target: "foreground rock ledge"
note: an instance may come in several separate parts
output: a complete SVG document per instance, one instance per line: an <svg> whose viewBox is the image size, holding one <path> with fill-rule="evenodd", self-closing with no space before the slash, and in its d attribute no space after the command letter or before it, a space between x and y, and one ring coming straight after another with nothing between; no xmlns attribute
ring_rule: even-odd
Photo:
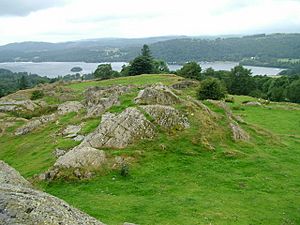
<svg viewBox="0 0 300 225"><path fill-rule="evenodd" d="M29 183L16 171L0 160L0 224L11 225L32 225L36 224L38 225L42 224L61 225L104 225L104 224L82 212L70 206L65 202L55 197L37 190L35 190L29 187ZM8 178L14 179L12 181Z"/></svg>

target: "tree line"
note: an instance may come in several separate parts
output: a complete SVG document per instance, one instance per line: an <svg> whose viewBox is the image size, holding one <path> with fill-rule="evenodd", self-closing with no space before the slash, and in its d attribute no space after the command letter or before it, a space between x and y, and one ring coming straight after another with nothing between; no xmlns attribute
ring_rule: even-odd
<svg viewBox="0 0 300 225"><path fill-rule="evenodd" d="M251 70L247 69L240 65L235 67L229 71L216 71L210 68L203 71L200 65L193 61L184 64L182 68L176 71L170 71L165 61L157 59L152 55L148 45L144 45L139 55L127 64L123 66L120 72L112 70L111 64L100 64L93 74L89 74L82 76L78 74L59 77L53 79L25 73L14 73L8 70L0 69L0 76L1 80L0 89L0 97L21 89L31 88L40 83L48 83L55 82L59 80L86 80L95 78L98 79L109 79L124 76L133 76L143 74L165 74L172 73L190 79L201 80L201 87L199 91L199 99L209 98L216 99L224 98L227 93L235 95L246 95L264 99L268 99L272 101L287 101L300 103L300 74L298 71L290 72L289 76L282 76L274 78L266 76L253 76Z"/></svg>
<svg viewBox="0 0 300 225"><path fill-rule="evenodd" d="M127 65L123 66L121 72L113 71L110 64L100 64L94 73L95 77L99 79L108 79L123 76L130 76L144 74L174 73L185 78L200 80L203 88L205 86L206 90L199 91L199 98L203 99L207 98L218 99L223 98L228 93L234 95L246 95L259 98L266 99L273 101L287 101L300 103L300 76L295 75L291 76L280 76L275 78L267 76L253 76L251 70L247 69L240 65L235 67L229 71L216 71L211 68L207 68L204 72L198 63L192 61L184 64L182 68L176 71L169 71L167 64L164 61L155 59L150 52L149 46L144 45L139 56L138 56Z"/></svg>

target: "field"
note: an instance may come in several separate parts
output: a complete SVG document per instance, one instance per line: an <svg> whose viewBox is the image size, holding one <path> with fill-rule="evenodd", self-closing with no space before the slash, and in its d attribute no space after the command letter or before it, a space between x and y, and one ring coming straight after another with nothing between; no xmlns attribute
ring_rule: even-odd
<svg viewBox="0 0 300 225"><path fill-rule="evenodd" d="M244 106L241 101L254 99L243 96L233 96L235 102L229 104L235 115L239 115L247 122L241 126L252 136L249 142L234 142L225 121L224 111L207 102L203 102L220 116L216 123L219 127L212 127L201 114L189 115L192 127L182 132L168 133L162 132L153 140L144 140L123 150L104 149L111 157L125 155L134 159L129 168L129 177L123 177L116 171L108 171L90 180L82 181L58 181L49 183L37 182L36 187L65 200L69 203L109 225L119 225L126 221L142 225L153 224L274 224L294 225L300 224L300 105L281 103L273 103L263 106ZM11 127L0 139L0 159L4 160L21 172L28 179L50 167L56 161L51 152L56 148L71 148L79 143L55 135L68 124L76 124L81 122L82 114L71 114L61 117L58 123L52 123L30 134L19 137L12 136L14 129L21 124ZM168 85L176 82L181 78L171 75L145 75L134 77L103 81L77 83L67 86L80 95L88 86L101 85L124 84L146 85L161 82ZM126 107L134 105L132 101L139 89L135 89L121 99L122 105L109 109L113 112L120 112ZM100 119L86 119L83 133L89 133L99 124ZM195 94L195 89L188 89L178 93L183 98Z"/></svg>

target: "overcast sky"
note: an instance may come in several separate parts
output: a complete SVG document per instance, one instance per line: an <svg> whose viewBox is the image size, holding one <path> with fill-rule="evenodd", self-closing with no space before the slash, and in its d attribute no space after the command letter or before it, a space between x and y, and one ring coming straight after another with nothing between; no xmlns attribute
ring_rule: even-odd
<svg viewBox="0 0 300 225"><path fill-rule="evenodd" d="M210 35L233 34L244 34L286 32L300 32L300 0L175 0L166 1L161 0L0 0L0 44L25 41L43 41L56 42L107 37L140 37L170 35Z"/></svg>

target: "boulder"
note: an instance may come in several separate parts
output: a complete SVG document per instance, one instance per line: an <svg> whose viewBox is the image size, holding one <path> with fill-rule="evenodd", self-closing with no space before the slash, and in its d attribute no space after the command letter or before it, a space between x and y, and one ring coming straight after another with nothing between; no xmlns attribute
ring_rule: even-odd
<svg viewBox="0 0 300 225"><path fill-rule="evenodd" d="M183 81L176 83L172 85L172 88L177 89L184 89L192 87L197 87L199 84L199 82L192 80L183 80Z"/></svg>
<svg viewBox="0 0 300 225"><path fill-rule="evenodd" d="M105 111L114 105L119 105L120 103L118 99L119 98L115 96L111 96L111 97L104 98L100 98L97 102L97 104L91 105L90 103L87 109L87 116L85 117L93 117L102 115Z"/></svg>
<svg viewBox="0 0 300 225"><path fill-rule="evenodd" d="M181 102L178 96L173 93L169 88L163 85L153 85L155 86L148 87L143 90L140 91L138 95L135 99L135 103L139 104L148 105L158 104L163 105L170 105L174 104L179 103Z"/></svg>
<svg viewBox="0 0 300 225"><path fill-rule="evenodd" d="M31 187L30 183L21 176L19 172L14 169L4 162L0 160L0 184L6 184L17 185L21 185L27 187ZM1 209L0 211L0 216L1 214ZM1 203L1 199L0 197L0 201Z"/></svg>
<svg viewBox="0 0 300 225"><path fill-rule="evenodd" d="M85 136L81 135L78 135L72 139L75 141L76 141L80 142L84 140Z"/></svg>
<svg viewBox="0 0 300 225"><path fill-rule="evenodd" d="M90 134L85 138L81 144L81 146L88 146L96 148L106 147L113 148L123 148L130 144L131 144L138 140L149 138L153 138L155 134L155 126L151 122L146 119L145 115L135 108L128 108L118 115L114 115L110 113L108 116L102 116L105 118L94 132Z"/></svg>
<svg viewBox="0 0 300 225"><path fill-rule="evenodd" d="M235 141L239 140L248 141L250 138L249 134L242 129L236 122L233 121L229 123L229 125L231 129L233 138Z"/></svg>
<svg viewBox="0 0 300 225"><path fill-rule="evenodd" d="M18 186L0 183L0 224L13 225L22 225L45 224L58 225L65 224L80 225L84 224L89 225L104 225L100 222L86 214L70 206L65 202L57 198L46 193L23 186Z"/></svg>
<svg viewBox="0 0 300 225"><path fill-rule="evenodd" d="M3 101L4 100L0 101L0 112L4 112L21 111L33 111L38 107L33 101L29 100L17 101L15 100Z"/></svg>
<svg viewBox="0 0 300 225"><path fill-rule="evenodd" d="M72 138L76 137L78 132L80 132L81 128L81 126L79 125L68 125L62 132L63 135L67 137Z"/></svg>
<svg viewBox="0 0 300 225"><path fill-rule="evenodd" d="M58 114L62 115L72 112L78 112L84 107L80 102L76 101L70 101L66 102L58 106Z"/></svg>
<svg viewBox="0 0 300 225"><path fill-rule="evenodd" d="M259 102L247 102L243 105L250 106L260 106L263 105Z"/></svg>
<svg viewBox="0 0 300 225"><path fill-rule="evenodd" d="M174 108L170 106L156 105L149 105L145 106L141 106L142 109L153 118L154 121L162 127L168 130L182 130L188 128L189 126L188 118L182 114L177 110Z"/></svg>
<svg viewBox="0 0 300 225"><path fill-rule="evenodd" d="M127 86L116 85L116 86L105 87L101 87L97 86L88 88L85 92L86 105L90 106L93 105L97 105L103 101L102 98L117 97L120 95L130 91L131 87Z"/></svg>
<svg viewBox="0 0 300 225"><path fill-rule="evenodd" d="M11 225L21 225L44 224L58 225L63 224L82 225L80 224L97 225L104 225L104 224L82 212L70 206L65 202L48 194L32 189L30 183L23 178L17 171L2 161L0 161L0 224Z"/></svg>
<svg viewBox="0 0 300 225"><path fill-rule="evenodd" d="M35 118L31 120L26 124L24 126L20 127L16 130L15 135L24 135L36 129L42 125L56 120L56 115L54 114L49 114L51 115L46 115L39 117Z"/></svg>
<svg viewBox="0 0 300 225"><path fill-rule="evenodd" d="M54 167L60 168L71 169L75 169L77 168L85 170L95 170L99 169L106 163L106 159L105 152L101 150L99 150L89 147L76 147L59 158L58 158L54 165Z"/></svg>

